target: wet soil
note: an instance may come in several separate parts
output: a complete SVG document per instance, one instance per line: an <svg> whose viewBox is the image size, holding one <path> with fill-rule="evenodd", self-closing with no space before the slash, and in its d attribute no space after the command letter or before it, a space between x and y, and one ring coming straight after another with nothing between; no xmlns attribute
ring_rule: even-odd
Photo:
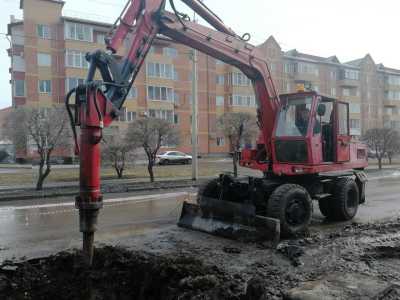
<svg viewBox="0 0 400 300"><path fill-rule="evenodd" d="M46 258L30 260L22 263L14 264L7 261L0 270L0 299L7 299L147 299L200 299L239 299L243 292L237 288L240 284L240 278L234 278L215 267L206 266L200 261L191 257L182 256L172 257L163 257L152 254L135 252L112 247L97 248L92 268L87 268L83 263L80 253L76 251L71 253L65 252Z"/></svg>
<svg viewBox="0 0 400 300"><path fill-rule="evenodd" d="M0 268L0 299L158 299L232 299L247 300L284 299L318 299L319 291L328 299L400 299L400 219L388 222L373 224L349 224L335 230L313 232L301 238L282 241L274 250L263 244L246 244L186 230L173 226L142 236L109 241L109 246L100 246L96 248L93 267L89 270L83 265L79 251L64 252L53 256L19 262L5 262ZM293 287L304 293L292 294Z"/></svg>

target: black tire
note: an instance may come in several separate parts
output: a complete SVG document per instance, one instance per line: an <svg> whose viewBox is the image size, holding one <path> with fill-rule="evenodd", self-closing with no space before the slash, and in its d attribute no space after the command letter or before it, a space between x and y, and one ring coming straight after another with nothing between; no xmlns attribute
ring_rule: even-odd
<svg viewBox="0 0 400 300"><path fill-rule="evenodd" d="M328 217L333 220L338 221L347 221L353 219L356 214L358 210L359 202L359 192L358 187L355 181L349 177L338 179L334 186L333 196L330 200L330 210Z"/></svg>
<svg viewBox="0 0 400 300"><path fill-rule="evenodd" d="M312 215L312 201L310 196L306 189L299 185L295 184L283 184L274 190L268 201L268 216L280 220L281 234L284 237L294 236L305 231L310 223Z"/></svg>
<svg viewBox="0 0 400 300"><path fill-rule="evenodd" d="M202 197L217 198L219 198L220 193L219 180L220 179L213 179L203 184L199 187L197 198L197 202L200 206Z"/></svg>
<svg viewBox="0 0 400 300"><path fill-rule="evenodd" d="M170 164L170 161L166 159L167 160L163 160L163 165L166 165Z"/></svg>
<svg viewBox="0 0 400 300"><path fill-rule="evenodd" d="M190 159L189 158L186 162L186 164L190 165L191 163L192 165L192 160Z"/></svg>

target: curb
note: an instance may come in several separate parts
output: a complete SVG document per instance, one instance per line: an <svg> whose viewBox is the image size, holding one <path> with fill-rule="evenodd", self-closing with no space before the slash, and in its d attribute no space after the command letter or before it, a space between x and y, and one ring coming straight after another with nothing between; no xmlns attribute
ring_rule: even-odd
<svg viewBox="0 0 400 300"><path fill-rule="evenodd" d="M142 182L136 183L108 184L104 184L101 189L103 194L122 193L149 191L164 189L176 189L181 188L196 187L207 179L200 179L195 182L191 180L163 181L152 183L146 183ZM80 193L78 187L57 188L53 187L46 190L37 192L31 190L31 192L25 190L19 193L14 191L0 191L0 202L20 200L30 200L37 199L54 198L66 196L76 196Z"/></svg>

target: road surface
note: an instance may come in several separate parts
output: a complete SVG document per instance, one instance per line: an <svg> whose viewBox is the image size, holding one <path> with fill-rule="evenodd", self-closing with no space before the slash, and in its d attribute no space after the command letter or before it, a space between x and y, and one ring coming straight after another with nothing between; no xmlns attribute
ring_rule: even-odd
<svg viewBox="0 0 400 300"><path fill-rule="evenodd" d="M33 257L43 256L62 250L81 246L81 235L78 231L78 213L71 198L28 201L15 201L7 203L0 203L0 261L14 257L19 258L24 256ZM174 223L177 219L181 204L184 200L193 199L196 193L196 189L183 189L175 191L145 195L111 194L107 196L99 216L98 232L96 234L96 241L100 243L116 238L149 233L152 229ZM372 178L367 185L367 203L361 207L355 221L360 222L368 222L382 220L400 216L400 174L395 173L390 176ZM313 224L315 230L320 230L326 228L331 228L338 224L326 224L318 210L316 204Z"/></svg>

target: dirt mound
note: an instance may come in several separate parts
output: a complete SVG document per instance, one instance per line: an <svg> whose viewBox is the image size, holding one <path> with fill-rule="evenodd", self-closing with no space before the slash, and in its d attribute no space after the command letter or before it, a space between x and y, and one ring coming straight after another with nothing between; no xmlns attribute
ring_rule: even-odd
<svg viewBox="0 0 400 300"><path fill-rule="evenodd" d="M206 266L199 261L190 257L184 256L166 257L143 253L133 252L118 248L107 247L96 250L93 267L89 270L84 267L79 252L69 253L65 252L48 258L32 260L18 264L6 263L0 268L0 299L88 299L93 300L110 299L246 299L243 280L239 277L234 278L224 273L216 267Z"/></svg>

